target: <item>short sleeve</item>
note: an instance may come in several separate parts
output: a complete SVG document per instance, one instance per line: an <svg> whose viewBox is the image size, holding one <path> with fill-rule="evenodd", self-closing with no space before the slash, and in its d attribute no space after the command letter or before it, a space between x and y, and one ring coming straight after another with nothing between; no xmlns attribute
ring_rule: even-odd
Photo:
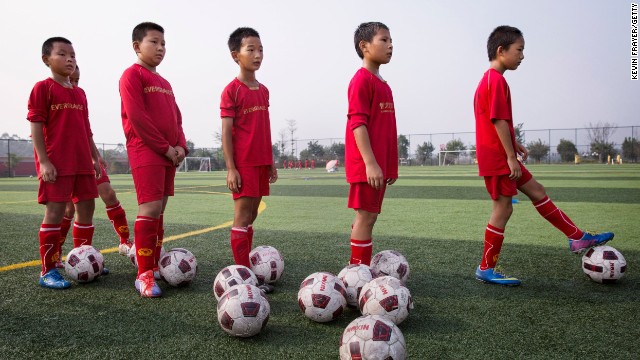
<svg viewBox="0 0 640 360"><path fill-rule="evenodd" d="M220 114L221 118L227 117L235 119L237 114L236 113L236 104L234 91L234 87L228 85L223 91L221 97L220 110Z"/></svg>
<svg viewBox="0 0 640 360"><path fill-rule="evenodd" d="M509 94L509 87L503 76L495 76L489 80L490 112L490 119L492 120L496 119L512 121L508 100Z"/></svg>
<svg viewBox="0 0 640 360"><path fill-rule="evenodd" d="M34 87L31 92L28 103L28 112L27 119L31 122L47 122L49 111L48 113L49 101L49 91L46 82L38 82Z"/></svg>
<svg viewBox="0 0 640 360"><path fill-rule="evenodd" d="M362 125L368 125L369 119L370 118L371 104L372 99L370 85L366 78L361 76L357 76L352 79L348 89L348 119L349 123L348 126L351 131Z"/></svg>

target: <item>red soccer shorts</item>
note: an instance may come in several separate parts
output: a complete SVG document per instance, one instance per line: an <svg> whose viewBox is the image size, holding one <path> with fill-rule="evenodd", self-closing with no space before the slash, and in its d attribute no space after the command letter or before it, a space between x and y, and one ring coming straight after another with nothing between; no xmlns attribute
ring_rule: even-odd
<svg viewBox="0 0 640 360"><path fill-rule="evenodd" d="M269 195L269 177L270 165L264 165L262 166L258 166L238 167L237 169L240 175L241 181L241 186L238 193L233 193L233 199L235 200L241 197L249 197L256 198Z"/></svg>
<svg viewBox="0 0 640 360"><path fill-rule="evenodd" d="M96 184L99 185L103 183L109 183L110 181L105 168L101 163L101 175L100 179L96 179Z"/></svg>
<svg viewBox="0 0 640 360"><path fill-rule="evenodd" d="M361 182L357 183L351 183L350 186L348 200L348 207L357 210L361 209L373 213L380 213L387 185L385 184L381 190L377 190L365 182Z"/></svg>
<svg viewBox="0 0 640 360"><path fill-rule="evenodd" d="M87 174L80 175L58 176L55 182L45 182L39 179L38 199L38 203L45 204L48 202L64 202L73 201L73 203L97 198L98 194L95 176Z"/></svg>
<svg viewBox="0 0 640 360"><path fill-rule="evenodd" d="M139 205L144 203L161 200L166 196L174 196L174 181L176 170L174 166L150 165L132 169L132 175L136 191L137 199Z"/></svg>
<svg viewBox="0 0 640 360"><path fill-rule="evenodd" d="M513 196L517 195L517 189L531 180L533 176L523 164L519 162L522 172L522 176L517 181L509 179L509 175L484 176L485 185L488 192L493 200L497 200L500 196Z"/></svg>

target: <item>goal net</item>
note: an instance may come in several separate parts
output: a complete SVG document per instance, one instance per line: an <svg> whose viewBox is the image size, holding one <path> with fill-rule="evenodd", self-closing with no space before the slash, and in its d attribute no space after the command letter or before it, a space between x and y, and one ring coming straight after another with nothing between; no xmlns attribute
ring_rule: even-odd
<svg viewBox="0 0 640 360"><path fill-rule="evenodd" d="M178 172L185 172L194 171L207 172L211 171L211 159L207 157L185 157L185 158L178 168Z"/></svg>
<svg viewBox="0 0 640 360"><path fill-rule="evenodd" d="M445 150L441 150L438 154L438 166L453 165L468 165L476 163L476 150L453 150L449 151Z"/></svg>

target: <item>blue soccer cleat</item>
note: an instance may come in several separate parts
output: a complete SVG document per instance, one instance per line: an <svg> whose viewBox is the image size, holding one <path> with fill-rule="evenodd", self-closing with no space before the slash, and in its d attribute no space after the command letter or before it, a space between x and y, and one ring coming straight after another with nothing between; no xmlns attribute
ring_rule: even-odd
<svg viewBox="0 0 640 360"><path fill-rule="evenodd" d="M497 270L493 268L489 268L485 270L481 270L479 266L476 270L476 279L483 282L487 283L503 285L508 286L517 286L521 284L521 282L519 279L502 274L500 270Z"/></svg>
<svg viewBox="0 0 640 360"><path fill-rule="evenodd" d="M142 297L152 298L159 297L162 295L161 289L157 284L154 278L153 271L149 270L139 275L135 281L135 287L139 292Z"/></svg>
<svg viewBox="0 0 640 360"><path fill-rule="evenodd" d="M56 268L50 270L46 273L40 277L39 282L42 287L54 289L66 289L70 287L71 283L63 278Z"/></svg>
<svg viewBox="0 0 640 360"><path fill-rule="evenodd" d="M578 240L573 240L569 239L569 245L570 251L574 253L579 254L583 252L587 249L595 246L602 245L614 238L614 234L610 232L606 232L597 234L592 232L584 231L582 238Z"/></svg>

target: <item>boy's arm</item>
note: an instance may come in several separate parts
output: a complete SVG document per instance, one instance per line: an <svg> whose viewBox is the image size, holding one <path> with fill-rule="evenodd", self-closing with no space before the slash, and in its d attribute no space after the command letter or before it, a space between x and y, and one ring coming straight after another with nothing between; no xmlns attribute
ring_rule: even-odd
<svg viewBox="0 0 640 360"><path fill-rule="evenodd" d="M510 171L509 178L513 180L517 180L521 177L522 173L521 169L516 156L515 150L513 149L513 145L508 123L507 120L501 120L497 119L493 121L498 135L507 155L507 161Z"/></svg>
<svg viewBox="0 0 640 360"><path fill-rule="evenodd" d="M57 175L57 171L55 167L51 162L46 152L46 145L44 140L43 123L41 122L30 122L32 141L34 148L37 155L40 166L40 173L39 175L42 180L46 182L55 182Z"/></svg>
<svg viewBox="0 0 640 360"><path fill-rule="evenodd" d="M90 142L92 154L93 164L95 172L95 175L96 179L100 179L102 175L102 171L101 164L106 164L102 158L97 147L94 142L93 137L90 137Z"/></svg>
<svg viewBox="0 0 640 360"><path fill-rule="evenodd" d="M222 140L222 145L225 162L227 169L227 187L233 192L238 193L242 185L242 181L238 171L237 171L233 157L233 143L232 136L233 118L227 117L222 117L222 132L221 136Z"/></svg>
<svg viewBox="0 0 640 360"><path fill-rule="evenodd" d="M178 163L182 162L188 153L188 149L186 145L186 138L183 131L182 124L182 118L180 110L176 105L178 117L177 121L179 134L178 144L174 147L178 153L177 159Z"/></svg>
<svg viewBox="0 0 640 360"><path fill-rule="evenodd" d="M377 190L381 189L383 187L384 183L383 173L374 156L371 146L367 128L367 127L363 125L354 129L353 131L356 144L361 154L366 167L366 175L368 184Z"/></svg>

